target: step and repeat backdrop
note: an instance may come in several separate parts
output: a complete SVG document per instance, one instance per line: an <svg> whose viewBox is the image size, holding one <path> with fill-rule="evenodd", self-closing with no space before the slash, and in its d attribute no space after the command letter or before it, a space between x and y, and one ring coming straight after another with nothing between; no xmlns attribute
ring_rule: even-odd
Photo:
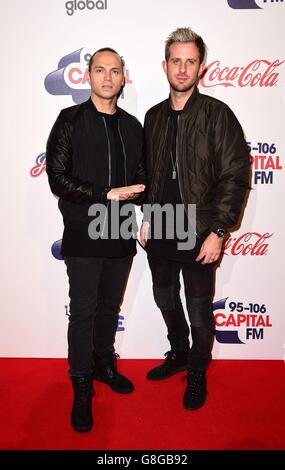
<svg viewBox="0 0 285 470"><path fill-rule="evenodd" d="M227 103L233 110L242 124L250 150L252 167L252 188L241 225L227 241L222 262L217 272L213 307L216 323L214 358L233 359L284 359L284 248L285 226L284 214L285 98L285 2L260 0L111 0L100 1L27 0L1 1L1 131L1 229L2 249L0 355L10 357L65 357L67 353L66 335L68 320L68 285L65 266L59 255L63 226L56 199L50 192L45 171L45 145L50 130L61 109L85 101L91 93L86 79L89 56L99 48L108 46L116 49L126 60L126 86L118 104L143 122L145 111L168 96L169 89L162 67L165 38L178 27L190 26L203 37L208 47L207 72L199 85L200 92L213 96ZM151 278L144 251L138 246L119 320L116 349L123 358L157 358L168 350L165 327L152 296Z"/></svg>

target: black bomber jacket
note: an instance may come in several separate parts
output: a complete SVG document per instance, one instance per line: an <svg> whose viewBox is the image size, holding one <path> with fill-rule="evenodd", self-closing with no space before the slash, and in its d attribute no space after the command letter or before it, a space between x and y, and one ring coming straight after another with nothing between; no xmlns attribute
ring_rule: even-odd
<svg viewBox="0 0 285 470"><path fill-rule="evenodd" d="M92 218L87 214L92 203L99 203L107 206L109 215L111 205L107 199L107 194L111 187L116 185L116 168L117 162L112 150L114 143L112 135L109 130L104 114L98 112L91 99L85 102L62 110L55 123L48 138L46 154L46 169L51 190L59 199L58 205L63 217L64 229L61 253L65 256L108 256L112 257L125 256L135 252L135 240L104 240L100 239L92 240L88 235L88 228ZM121 172L125 186L141 183L145 184L146 179L142 156L143 138L142 126L137 119L122 109L118 107L118 134L121 141L123 153L123 168ZM144 194L140 197L132 201L136 204L140 204Z"/></svg>
<svg viewBox="0 0 285 470"><path fill-rule="evenodd" d="M84 203L105 202L107 193L111 185L111 163L108 133L104 119L96 109L90 97L88 101L62 110L59 115L52 129L48 139L46 153L46 170L52 192L63 200L75 203ZM145 182L145 172L142 160L142 126L136 118L120 108L117 108L119 113L119 131L124 151L125 165L125 186ZM80 168L82 157L81 141L84 136L84 129L78 132L84 117L84 113L91 109L94 113L94 117L97 121L96 132L96 140L104 146L104 155L98 152L96 145L90 152L91 158L98 160L98 168L96 174L91 176L89 181L83 181L80 177Z"/></svg>
<svg viewBox="0 0 285 470"><path fill-rule="evenodd" d="M206 95L200 94L196 87L179 117L177 133L177 159L178 181L183 205L196 204L196 229L198 234L209 228L213 230L220 228L228 230L237 224L246 193L249 187L250 161L249 154L241 126L231 109L221 101ZM153 107L146 113L145 121L146 159L148 178L148 185L147 202L151 204L160 202L162 195L167 169L165 163L169 145L167 138L171 124L170 113L170 98Z"/></svg>

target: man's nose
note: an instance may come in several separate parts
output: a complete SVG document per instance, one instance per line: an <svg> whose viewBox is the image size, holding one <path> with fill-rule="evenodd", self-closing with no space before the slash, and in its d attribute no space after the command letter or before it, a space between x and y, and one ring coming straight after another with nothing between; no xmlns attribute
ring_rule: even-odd
<svg viewBox="0 0 285 470"><path fill-rule="evenodd" d="M181 60L180 65L180 70L178 70L182 73L185 73L186 71L186 62L182 62Z"/></svg>
<svg viewBox="0 0 285 470"><path fill-rule="evenodd" d="M105 80L110 81L111 79L111 71L107 71L106 69L105 74L105 78L104 76Z"/></svg>

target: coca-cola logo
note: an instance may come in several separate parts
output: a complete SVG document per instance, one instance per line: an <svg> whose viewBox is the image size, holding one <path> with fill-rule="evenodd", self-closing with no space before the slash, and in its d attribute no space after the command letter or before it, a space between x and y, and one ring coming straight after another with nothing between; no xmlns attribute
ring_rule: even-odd
<svg viewBox="0 0 285 470"><path fill-rule="evenodd" d="M32 167L32 168L30 171L31 176L36 177L40 176L41 173L46 170L46 154L44 153L42 153L38 155L36 159L36 165Z"/></svg>
<svg viewBox="0 0 285 470"><path fill-rule="evenodd" d="M262 256L267 254L269 245L268 240L274 235L267 232L263 234L256 232L247 232L237 237L230 237L226 240L224 248L224 253L227 255L231 255L235 256L240 255L244 256L248 255L253 256Z"/></svg>
<svg viewBox="0 0 285 470"><path fill-rule="evenodd" d="M201 79L200 83L203 87L208 88L216 86L233 87L272 87L277 84L279 76L279 72L277 69L284 61L275 60L271 61L263 59L257 59L244 66L222 67L219 60L214 61L207 66L206 70Z"/></svg>

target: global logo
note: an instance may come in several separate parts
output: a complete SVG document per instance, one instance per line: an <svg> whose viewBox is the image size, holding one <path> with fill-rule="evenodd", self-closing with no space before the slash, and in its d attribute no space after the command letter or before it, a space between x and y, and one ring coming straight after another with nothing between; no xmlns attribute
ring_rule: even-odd
<svg viewBox="0 0 285 470"><path fill-rule="evenodd" d="M283 3L283 0L227 0L229 6L234 9L261 9L267 6L272 5L278 5Z"/></svg>
<svg viewBox="0 0 285 470"><path fill-rule="evenodd" d="M88 67L90 59L92 55L82 48L63 56L58 63L58 69L48 74L45 79L44 84L46 91L52 95L70 95L75 104L80 104L87 100L90 96L90 86L88 82ZM132 84L132 82L129 77L129 70L125 70L125 85ZM121 94L120 99L124 99L124 94Z"/></svg>
<svg viewBox="0 0 285 470"><path fill-rule="evenodd" d="M213 302L213 310L215 322L215 335L216 339L219 343L236 344L245 344L252 340L263 340L266 329L272 327L270 317L267 313L267 309L265 304L253 303L237 301L228 301L229 297Z"/></svg>
<svg viewBox="0 0 285 470"><path fill-rule="evenodd" d="M41 175L46 169L46 154L44 153L40 153L36 158L36 165L34 165L30 171L30 175L33 177L37 177Z"/></svg>
<svg viewBox="0 0 285 470"><path fill-rule="evenodd" d="M107 10L107 0L102 1L102 0L95 1L91 0L81 1L83 0L70 0L72 1L68 1L65 3L66 13L70 16L71 16L78 10L82 11L86 9L91 10L97 9L98 10Z"/></svg>

